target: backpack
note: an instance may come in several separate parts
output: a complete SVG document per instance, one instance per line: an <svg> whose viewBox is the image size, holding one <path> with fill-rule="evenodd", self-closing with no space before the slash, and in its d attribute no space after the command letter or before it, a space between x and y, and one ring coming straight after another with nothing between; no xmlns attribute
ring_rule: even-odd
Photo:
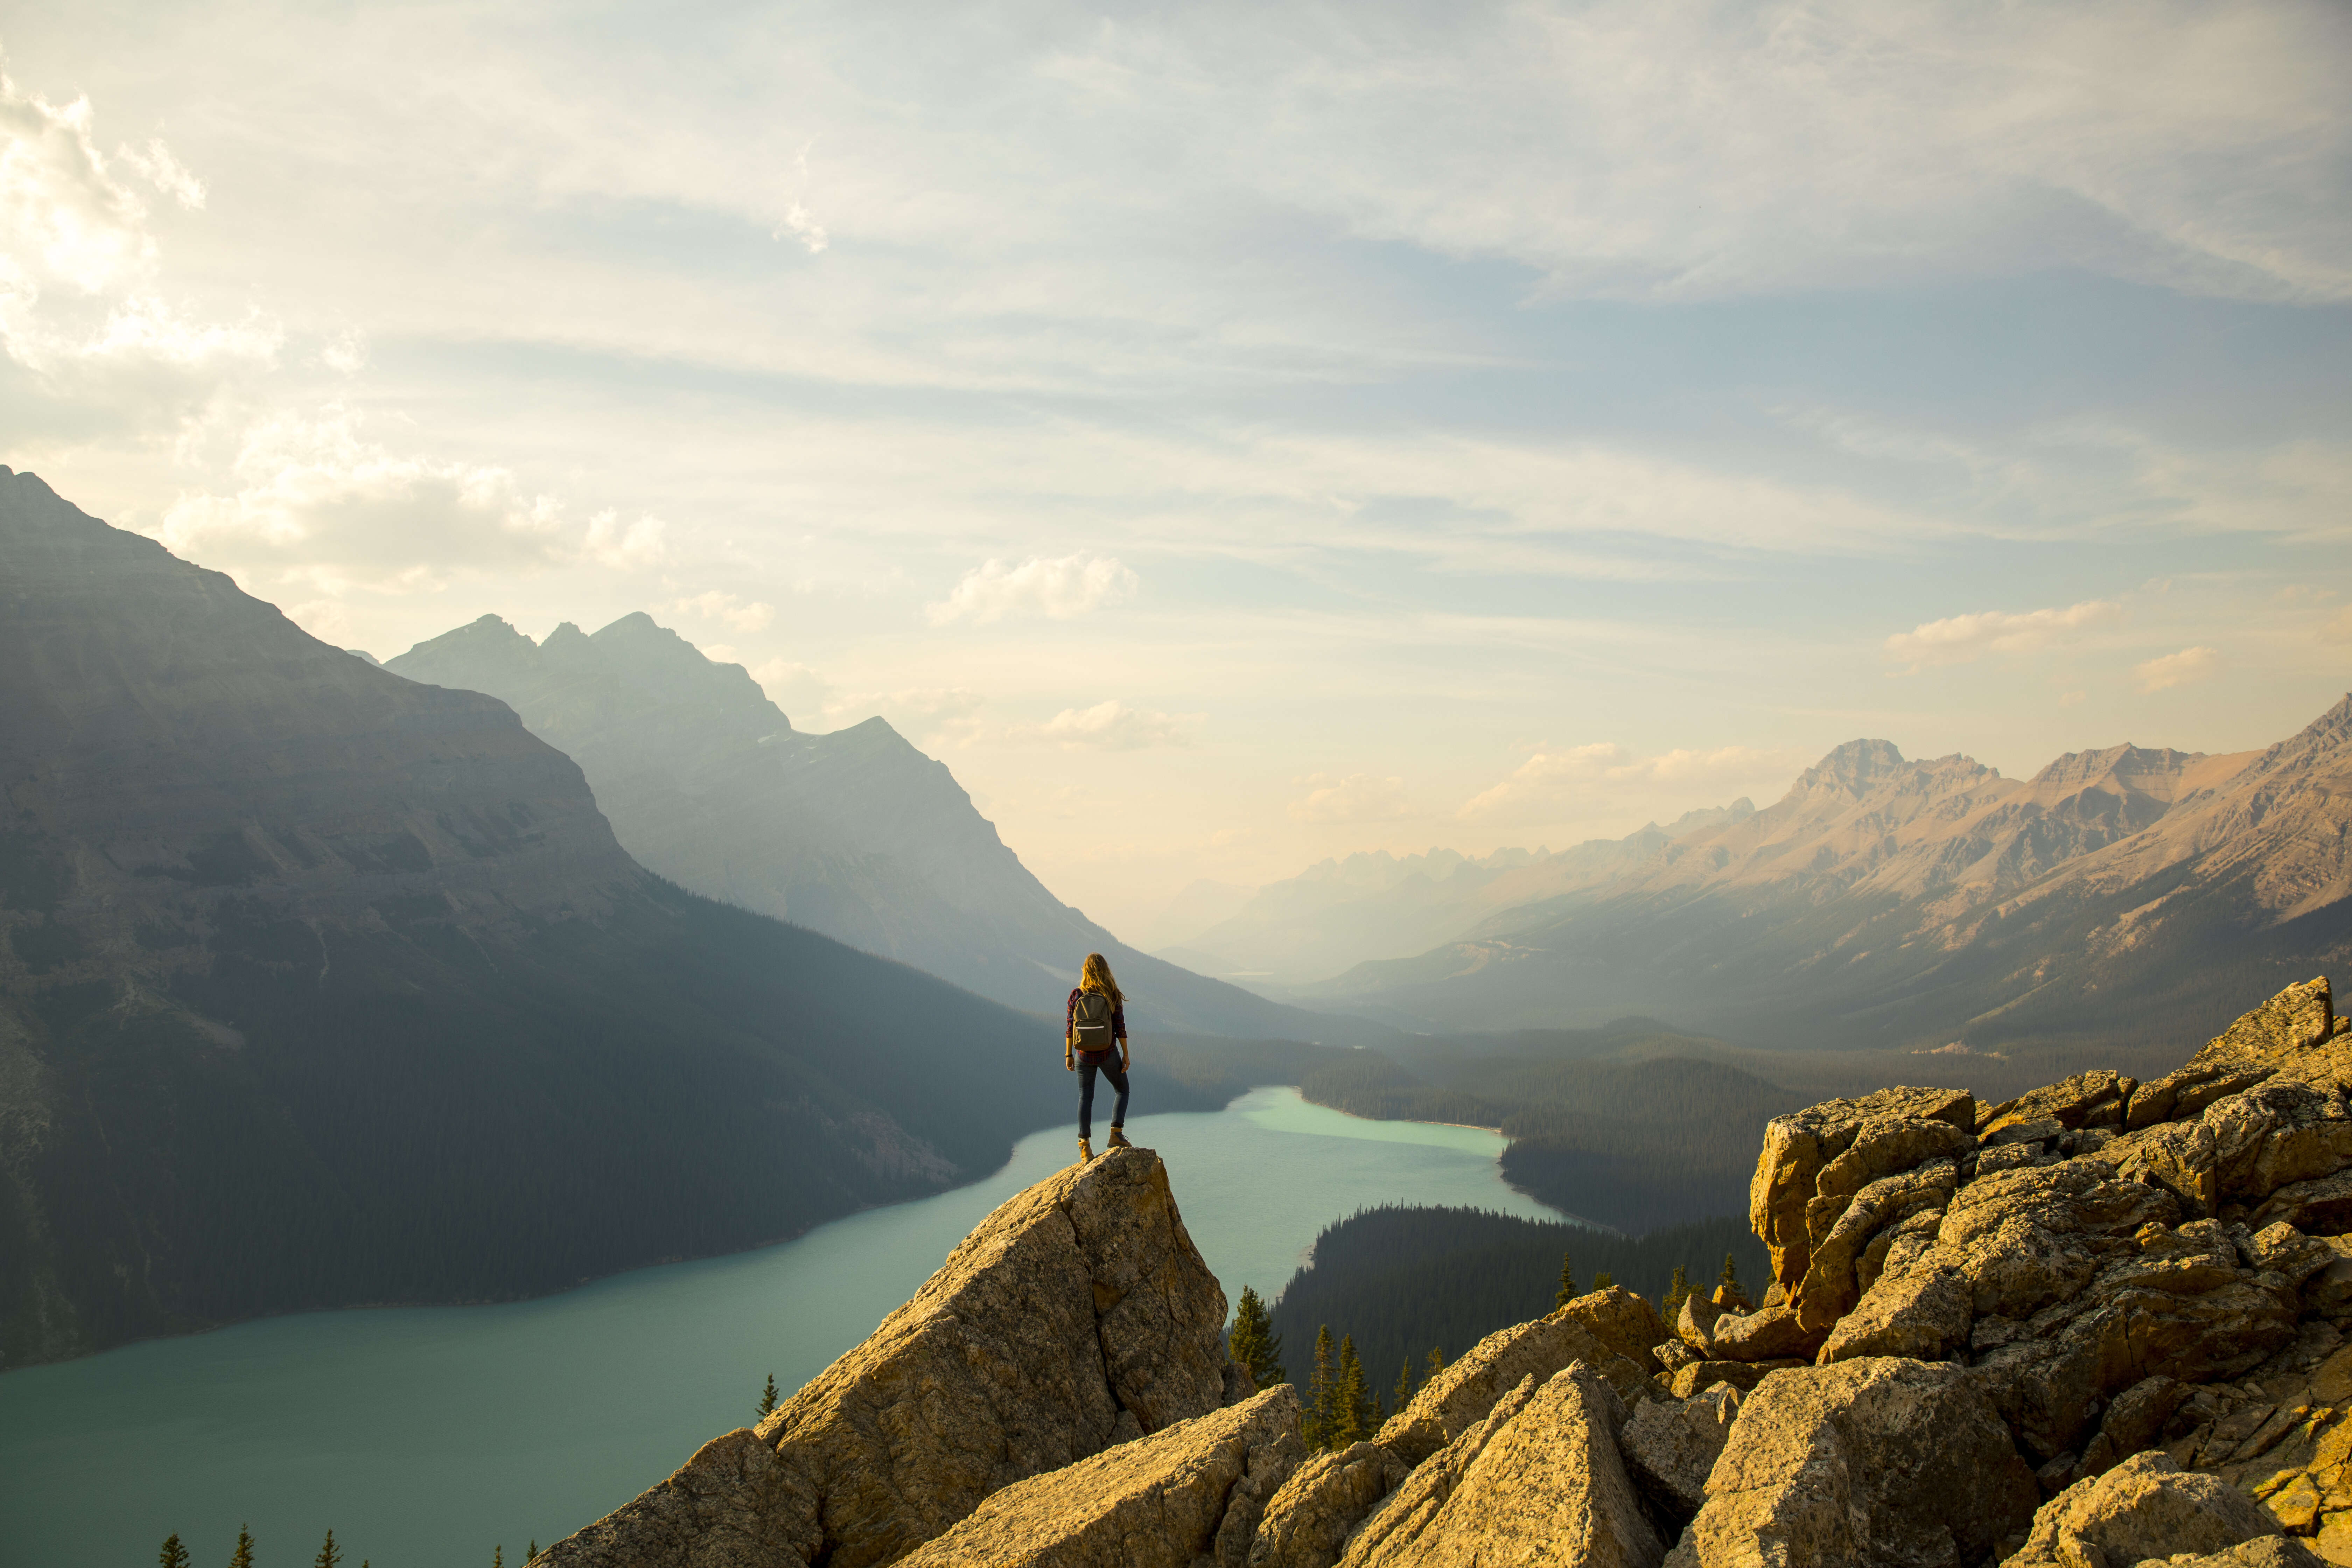
<svg viewBox="0 0 2352 1568"><path fill-rule="evenodd" d="M1113 1005L1107 994L1097 991L1081 990L1076 999L1072 1012L1072 1032L1076 1049L1091 1052L1104 1052L1114 1048Z"/></svg>

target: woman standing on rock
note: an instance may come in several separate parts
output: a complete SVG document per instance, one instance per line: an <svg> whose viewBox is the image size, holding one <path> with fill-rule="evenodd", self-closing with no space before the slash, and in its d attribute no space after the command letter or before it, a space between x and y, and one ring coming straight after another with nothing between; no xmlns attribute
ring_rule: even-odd
<svg viewBox="0 0 2352 1568"><path fill-rule="evenodd" d="M1091 1117L1097 1072L1107 1077L1118 1095L1106 1149L1131 1146L1122 1129L1129 1104L1129 1047L1121 994L1102 954L1090 952L1084 961L1079 986L1070 993L1066 1014L1066 1068L1080 1073L1080 1161L1091 1160Z"/></svg>

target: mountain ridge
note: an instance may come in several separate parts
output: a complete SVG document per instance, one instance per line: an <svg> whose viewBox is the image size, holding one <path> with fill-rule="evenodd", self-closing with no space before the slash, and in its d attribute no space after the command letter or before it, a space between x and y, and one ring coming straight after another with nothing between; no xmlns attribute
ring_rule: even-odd
<svg viewBox="0 0 2352 1568"><path fill-rule="evenodd" d="M540 644L490 615L385 661L394 674L446 688L481 690L511 705L533 733L579 762L623 845L652 869L697 892L796 923L931 973L1012 1007L1049 1013L1058 1008L1087 952L1109 957L1138 1025L1229 1036L1368 1039L1388 1033L1358 1018L1307 1013L1140 952L1053 896L980 813L945 764L921 752L878 717L823 735L798 731L740 665L715 661L640 610L588 635L566 621Z"/></svg>

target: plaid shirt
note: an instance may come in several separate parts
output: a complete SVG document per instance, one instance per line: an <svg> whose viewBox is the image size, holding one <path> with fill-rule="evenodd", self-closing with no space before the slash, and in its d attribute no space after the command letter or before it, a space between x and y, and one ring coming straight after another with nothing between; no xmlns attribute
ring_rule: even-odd
<svg viewBox="0 0 2352 1568"><path fill-rule="evenodd" d="M1084 988L1073 988L1066 1007L1066 1043L1072 1040L1075 1023L1075 1011L1076 1004ZM1123 1042L1127 1037L1122 999L1113 1004L1112 1026L1114 1037ZM1108 1052L1079 1051L1078 1055L1086 1057L1108 1057Z"/></svg>

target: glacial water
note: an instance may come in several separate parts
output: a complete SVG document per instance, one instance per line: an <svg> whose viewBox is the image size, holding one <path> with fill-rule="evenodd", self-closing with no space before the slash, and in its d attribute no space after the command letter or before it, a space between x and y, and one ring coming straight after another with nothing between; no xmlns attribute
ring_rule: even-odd
<svg viewBox="0 0 2352 1568"><path fill-rule="evenodd" d="M757 1252L634 1271L552 1298L490 1307L353 1310L279 1318L0 1375L0 1564L7 1568L138 1568L176 1530L200 1568L226 1565L241 1521L255 1532L259 1568L306 1568L330 1526L353 1568L488 1568L495 1546L515 1565L530 1540L547 1545L660 1479L706 1438L750 1421L767 1373L789 1394L873 1330L992 1208L1071 1159L1071 1131L1032 1135L993 1177L927 1200L866 1212ZM1188 1228L1231 1298L1246 1283L1271 1300L1328 1222L1382 1202L1462 1205L1559 1218L1500 1180L1500 1136L1475 1129L1357 1120L1272 1088L1253 1092L1221 1111L1135 1117L1129 1133L1166 1159Z"/></svg>

